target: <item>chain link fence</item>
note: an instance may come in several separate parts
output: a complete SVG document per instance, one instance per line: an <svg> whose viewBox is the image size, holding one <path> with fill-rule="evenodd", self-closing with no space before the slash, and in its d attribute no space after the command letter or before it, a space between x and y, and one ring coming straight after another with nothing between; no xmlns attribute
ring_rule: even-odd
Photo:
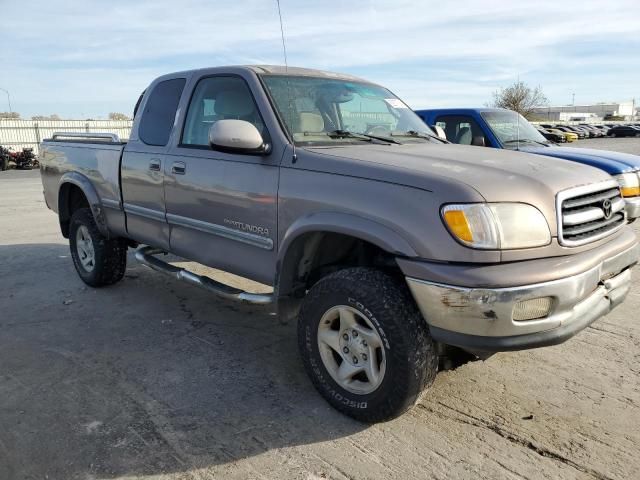
<svg viewBox="0 0 640 480"><path fill-rule="evenodd" d="M95 133L100 132L117 134L122 140L129 137L132 125L132 120L117 121L112 120L27 120L0 119L0 145L10 148L14 151L19 151L23 148L33 148L37 155L39 143L43 140L51 137L54 132L78 132Z"/></svg>

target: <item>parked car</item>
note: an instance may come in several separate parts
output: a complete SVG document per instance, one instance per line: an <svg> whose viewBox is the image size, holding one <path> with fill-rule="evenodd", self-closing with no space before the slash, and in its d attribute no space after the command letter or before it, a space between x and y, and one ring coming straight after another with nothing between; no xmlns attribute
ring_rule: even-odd
<svg viewBox="0 0 640 480"><path fill-rule="evenodd" d="M632 137L640 135L640 130L635 128L631 126L622 125L618 125L613 127L607 132L607 136L616 137Z"/></svg>
<svg viewBox="0 0 640 480"><path fill-rule="evenodd" d="M579 139L585 139L590 137L590 136L589 132L583 129L573 125L558 125L557 128L564 129L566 129L575 133L579 136Z"/></svg>
<svg viewBox="0 0 640 480"><path fill-rule="evenodd" d="M352 76L289 67L249 66L190 70L156 78L141 97L128 144L109 134L56 134L41 144L41 171L46 204L57 212L63 236L68 238L75 271L86 284L98 288L123 279L129 247L140 245L135 257L149 267L205 289L227 300L272 306L283 319L298 318L298 342L303 363L316 389L338 410L366 422L385 420L403 413L434 380L439 364L471 354L484 358L496 351L524 349L562 343L622 302L630 289L630 268L637 263L640 251L634 232L625 224L625 203L616 184L605 172L583 165L517 152L471 148L440 141L400 99L383 87ZM273 294L244 292L168 263L161 255L166 252L273 286ZM470 125L459 134L474 136Z"/></svg>
<svg viewBox="0 0 640 480"><path fill-rule="evenodd" d="M567 141L566 135L559 131L554 132L548 129L537 127L536 129L540 132L543 137L552 142L557 143L566 143Z"/></svg>
<svg viewBox="0 0 640 480"><path fill-rule="evenodd" d="M603 137L604 133L599 129L592 125L581 124L580 127L588 131L592 134L592 136L596 138Z"/></svg>
<svg viewBox="0 0 640 480"><path fill-rule="evenodd" d="M573 132L569 131L563 131L559 129L553 128L549 128L551 129L546 129L548 130L555 133L564 135L566 139L566 143L567 142L571 143L578 140L579 138L577 134Z"/></svg>
<svg viewBox="0 0 640 480"><path fill-rule="evenodd" d="M592 149L569 148L551 145L525 118L512 111L503 109L465 109L456 108L452 109L440 109L418 110L418 115L429 125L438 125L444 129L447 139L455 143L462 143L492 147L492 148L516 150L564 159L600 168L614 177L618 182L626 201L628 218L634 220L640 216L640 156L608 151ZM471 136L461 135L466 127L472 132Z"/></svg>

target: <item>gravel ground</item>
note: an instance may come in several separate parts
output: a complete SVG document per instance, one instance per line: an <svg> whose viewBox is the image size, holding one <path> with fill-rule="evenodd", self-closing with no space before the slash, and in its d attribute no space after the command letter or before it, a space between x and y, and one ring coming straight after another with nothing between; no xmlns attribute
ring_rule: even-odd
<svg viewBox="0 0 640 480"><path fill-rule="evenodd" d="M627 302L564 345L531 351L503 354L441 374L417 407L393 422L371 426L360 424L334 411L318 396L303 371L296 350L295 325L283 325L262 310L239 307L212 299L207 293L173 281L138 265L131 257L125 281L103 290L88 289L77 277L54 215L44 206L38 172L0 172L0 343L0 479L207 479L211 478L382 479L393 478L622 479L637 478L640 470L640 324L640 286L636 280Z"/></svg>

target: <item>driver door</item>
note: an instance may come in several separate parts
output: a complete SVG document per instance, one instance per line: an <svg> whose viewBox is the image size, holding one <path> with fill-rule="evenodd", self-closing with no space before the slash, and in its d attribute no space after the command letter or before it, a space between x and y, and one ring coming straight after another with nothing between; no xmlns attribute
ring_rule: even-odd
<svg viewBox="0 0 640 480"><path fill-rule="evenodd" d="M199 79L189 103L178 144L170 150L165 167L166 216L170 227L170 239L171 251L186 258L268 284L272 284L276 258L275 249L277 238L277 195L279 172L279 158L276 152L263 156L213 151L208 144L208 130L217 120L228 119L245 120L255 125L265 139L268 133L250 89L244 79L236 75L213 75Z"/></svg>

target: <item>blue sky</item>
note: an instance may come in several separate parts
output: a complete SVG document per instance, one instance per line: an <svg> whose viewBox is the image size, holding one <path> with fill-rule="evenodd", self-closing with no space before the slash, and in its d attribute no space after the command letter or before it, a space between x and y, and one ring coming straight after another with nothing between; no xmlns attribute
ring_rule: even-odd
<svg viewBox="0 0 640 480"><path fill-rule="evenodd" d="M640 99L640 0L491 1L387 1L281 0L290 65L334 70L363 76L389 87L414 108L437 106L478 106L490 100L492 92L519 79L531 85L540 85L552 104L569 104L575 91L576 103ZM0 12L5 24L0 31L0 87L10 91L13 109L27 118L33 115L56 113L66 118L102 118L112 111L130 113L138 95L155 76L172 71L209 66L252 63L283 64L279 25L275 0L237 0L233 2L206 0L136 0L120 1L0 0ZM0 91L0 111L7 110L5 95Z"/></svg>

